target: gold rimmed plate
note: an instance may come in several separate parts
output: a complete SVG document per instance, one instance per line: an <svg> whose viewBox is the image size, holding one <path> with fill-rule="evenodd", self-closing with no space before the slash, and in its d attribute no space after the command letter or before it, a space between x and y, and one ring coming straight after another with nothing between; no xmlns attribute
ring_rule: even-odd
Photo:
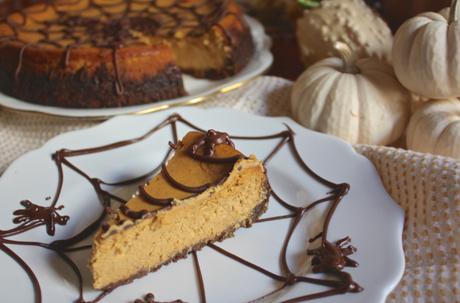
<svg viewBox="0 0 460 303"><path fill-rule="evenodd" d="M270 51L271 40L266 34L264 28L259 22L252 18L247 16L246 19L250 27L255 44L255 51L249 63L244 69L234 76L218 81L212 81L205 79L198 79L184 74L184 84L188 95L183 97L147 104L117 108L91 109L79 109L44 106L26 102L0 93L0 107L8 110L70 118L105 119L119 115L133 114L140 115L159 111L179 106L189 106L205 102L215 95L229 92L240 87L256 77L264 73L271 65L273 61L273 57Z"/></svg>
<svg viewBox="0 0 460 303"><path fill-rule="evenodd" d="M191 303L200 302L219 303L243 303L271 294L259 303L302 302L291 299L332 289L298 280L278 291L284 283L275 276L289 277L286 267L295 275L304 277L334 279L334 276L314 275L308 250L319 248L320 242L309 240L321 231L326 215L334 204L323 198L331 194L331 181L334 187L349 184L349 191L334 211L326 237L334 242L349 236L357 251L349 247L350 258L360 263L358 267L346 267L340 272L349 274L364 290L358 293L352 292L310 301L317 303L384 303L387 296L397 284L404 271L404 255L402 243L404 212L387 194L374 167L367 159L356 153L350 145L336 138L307 130L288 118L273 118L257 116L229 109L177 108L148 115L116 117L91 128L61 135L51 140L39 149L28 153L14 162L0 179L0 200L2 204L0 215L0 268L1 302L34 302L35 291L23 266L13 260L7 252L12 251L30 267L40 284L43 303L68 303L79 301L79 282L71 267L53 251L39 245L73 237L81 232L99 217L103 208L90 181L99 180L122 186L104 186L111 194L127 199L137 190L138 182L128 185L122 180L132 180L145 175L162 162L173 138L172 126L166 126L146 139L130 145L89 154L79 154L66 160L89 176L89 180L66 165L60 179L57 165L50 155L63 148L74 150L93 148L141 137L175 113L204 130L211 128L234 135L235 146L246 155L252 154L261 159L271 158L265 165L273 194L269 200L268 208L261 220L250 228L236 231L234 237L202 249L196 254L204 286L204 297L200 295L199 281L193 256L168 265L129 284L116 289L98 302L103 303L128 303L149 293L155 294L156 302L171 302L178 299ZM41 225L16 235L15 230L19 225L13 222L27 207L23 200L46 207L56 198L57 206L64 205L54 213L69 218L65 225L56 224L54 237ZM102 293L91 288L92 277L88 267L92 238L88 237L74 246L83 248L66 253L81 273L85 300L93 300ZM280 204L274 194L292 206L304 207L314 205L296 224L291 210ZM175 128L180 139L192 128L181 121ZM288 142L272 136L286 131L288 127L294 134ZM291 234L284 256L282 250L290 228L297 225ZM245 264L229 257L221 251L229 252L246 261ZM301 163L307 166L327 183L309 173ZM266 271L262 272L247 266L247 261ZM58 180L62 180L62 190L57 196ZM193 214L201 223L203 214L199 212ZM321 199L327 204L313 204ZM339 286L338 291L348 291Z"/></svg>

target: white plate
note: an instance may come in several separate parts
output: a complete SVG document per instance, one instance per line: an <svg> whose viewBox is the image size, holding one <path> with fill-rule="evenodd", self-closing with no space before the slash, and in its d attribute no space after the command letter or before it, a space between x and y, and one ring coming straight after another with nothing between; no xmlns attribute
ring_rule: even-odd
<svg viewBox="0 0 460 303"><path fill-rule="evenodd" d="M404 256L402 246L403 212L386 193L372 164L365 158L355 153L351 146L335 138L307 130L287 118L270 118L255 116L227 109L202 110L191 108L179 108L178 113L205 129L215 128L235 135L256 136L272 134L286 129L284 122L295 131L297 146L305 162L321 176L337 183L349 183L352 189L339 206L332 220L329 236L331 242L350 235L358 251L350 257L361 263L359 268L345 268L365 290L357 294L352 293L321 299L314 302L384 303L386 297L402 277L404 266ZM25 155L11 165L0 180L0 200L2 204L0 215L0 230L13 228L12 212L20 207L19 201L26 199L42 205L50 205L46 198L54 196L58 178L56 166L51 158L51 153L63 148L76 149L93 147L139 136L147 131L171 114L171 110L150 115L116 117L96 127L60 135L40 148ZM254 299L275 288L277 284L264 276L237 263L206 247L198 255L205 280L208 302L237 303ZM109 182L141 175L160 163L171 139L171 129L164 129L141 143L99 154L77 157L70 160L91 175ZM116 290L101 302L130 302L152 291L160 301L180 299L190 302L199 302L198 291L192 257L190 257L161 269ZM48 242L72 236L95 218L102 209L89 183L72 171L65 169L64 187L60 202L66 206L60 213L71 217L66 227L58 225L55 239L47 236L43 226L15 237L23 240ZM279 272L279 252L290 220L256 223L252 228L238 230L234 237L218 245L272 271ZM38 248L8 245L32 267L41 283L44 302L60 303L71 302L78 297L75 278L70 270L51 252ZM274 191L288 201L301 201L303 205L325 195L328 190L303 172L295 161L289 148L285 147L266 166ZM33 302L33 289L24 271L5 254L0 251L0 279L2 302ZM308 272L310 259L306 255L307 239L317 233L325 210L325 205L314 210L296 231L288 252L289 259L296 272ZM261 141L235 140L237 147L247 154L253 153L262 159L278 143L278 139ZM93 298L99 293L91 289L91 279L87 266L89 251L71 254L83 272L86 301ZM276 302L325 289L308 284L298 284L271 301ZM264 217L287 214L285 210L271 198L268 210ZM187 127L180 125L178 129L180 137L187 131Z"/></svg>
<svg viewBox="0 0 460 303"><path fill-rule="evenodd" d="M252 58L244 69L235 75L221 80L215 81L204 79L198 79L188 75L183 75L184 84L188 95L183 97L142 105L130 106L119 108L93 109L75 109L47 106L30 103L11 97L0 92L0 106L10 109L31 112L35 112L67 117L105 118L118 115L140 113L149 113L177 105L195 104L205 100L204 97L220 92L224 93L239 87L247 81L265 72L271 65L273 61L273 57L270 51L271 43L271 39L267 36L263 27L256 19L246 16L247 21L251 31L255 45L255 51Z"/></svg>

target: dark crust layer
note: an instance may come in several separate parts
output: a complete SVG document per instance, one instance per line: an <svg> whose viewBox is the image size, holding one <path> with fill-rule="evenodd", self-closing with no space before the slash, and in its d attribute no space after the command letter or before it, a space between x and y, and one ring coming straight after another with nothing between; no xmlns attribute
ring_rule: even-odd
<svg viewBox="0 0 460 303"><path fill-rule="evenodd" d="M114 73L103 66L97 69L93 75L89 75L87 71L83 68L74 73L57 72L53 71L46 73L36 73L29 69L23 69L17 82L11 72L0 69L0 90L11 96L34 103L45 105L72 108L91 108L120 107L147 103L184 96L186 93L183 85L181 73L177 66L169 64L162 71L149 77L145 77L139 81L129 80L123 80L124 93L120 95L116 93L116 79Z"/></svg>
<svg viewBox="0 0 460 303"><path fill-rule="evenodd" d="M102 289L106 290L130 283L136 279L140 278L146 275L151 272L155 272L163 266L170 264L170 263L179 261L179 260L187 258L188 254L192 251L199 251L205 246L213 243L222 241L228 238L233 237L234 233L239 227L233 226L211 241L198 243L190 249L187 249L177 254L173 257L159 266L150 270L146 269L140 270L139 272L128 279L120 281L110 284ZM270 188L267 182L264 189L267 193L265 199L258 205L254 209L250 218L240 222L240 226L245 228L251 227L253 223L257 221L261 215L265 213L268 207L268 203L270 195Z"/></svg>

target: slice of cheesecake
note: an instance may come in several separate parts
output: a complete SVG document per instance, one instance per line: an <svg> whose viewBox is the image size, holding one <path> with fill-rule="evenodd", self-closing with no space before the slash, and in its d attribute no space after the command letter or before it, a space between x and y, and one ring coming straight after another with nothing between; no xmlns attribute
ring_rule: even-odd
<svg viewBox="0 0 460 303"><path fill-rule="evenodd" d="M90 266L93 276L93 284L95 289L105 289L126 283L157 269L161 266L184 257L193 250L198 250L207 244L232 236L233 232L240 227L248 227L266 210L270 191L264 166L255 156L246 157L236 149L227 134L211 130L206 133L191 132L186 135L183 140L174 145L175 154L163 167L161 172L140 188L138 192L116 212L112 213L95 236Z"/></svg>

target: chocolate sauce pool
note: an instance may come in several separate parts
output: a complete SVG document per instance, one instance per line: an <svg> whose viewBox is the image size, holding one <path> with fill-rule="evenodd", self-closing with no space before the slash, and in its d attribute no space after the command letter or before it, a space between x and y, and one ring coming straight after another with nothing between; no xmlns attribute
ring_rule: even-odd
<svg viewBox="0 0 460 303"><path fill-rule="evenodd" d="M86 301L83 296L83 281L81 271L67 254L71 252L90 249L92 246L77 246L80 242L90 237L99 227L108 228L102 224L111 209L113 201L121 203L120 211L133 219L140 219L147 215L155 215L146 211L134 212L124 205L127 201L110 193L102 188L103 185L117 186L137 183L162 170L164 175L165 165L178 143L177 122L204 133L189 150L189 155L200 161L219 163L214 156L214 147L220 144L234 145L231 139L250 140L266 140L280 138L279 142L264 161L264 165L271 160L283 147L287 146L300 167L318 182L330 189L327 196L302 207L295 206L271 191L271 196L291 213L287 215L261 219L256 224L277 220L290 220L291 224L285 236L279 259L283 275L274 273L227 251L215 244L207 244L210 248L244 266L259 272L279 283L279 287L252 302L268 297L292 285L301 283L325 286L327 290L315 293L310 293L284 301L284 303L296 303L346 293L355 293L363 290L344 269L348 267L355 267L359 264L348 257L356 251L349 237L333 242L328 240L328 229L336 208L351 188L347 183L336 184L318 175L302 160L295 143L295 133L287 126L287 130L272 135L257 137L230 136L211 130L207 132L181 117L177 114L173 114L140 137L93 148L74 150L61 149L52 155L58 171L58 182L55 195L48 207L37 205L28 200L21 201L22 208L13 212L13 221L17 226L9 230L0 230L0 250L11 257L27 273L34 288L35 303L42 302L40 281L28 264L10 248L15 245L40 247L54 252L74 273L78 281L79 297L73 302L84 303L96 303L108 296L114 289L122 286L107 289L92 300ZM72 163L69 159L90 154L101 153L133 144L147 139L161 129L169 126L172 131L173 141L161 164L146 175L136 178L115 183L109 183L89 175ZM64 166L78 174L91 184L103 206L103 210L98 218L73 237L54 241L50 243L19 241L10 238L14 236L43 226L49 236L53 236L58 226L65 226L70 218L59 213L64 211L64 205L58 205L64 182ZM302 218L314 207L324 203L330 203L322 228L322 232L309 241L319 243L315 249L307 250L305 254L312 256L312 272L327 274L328 280L296 275L288 265L287 250L293 234ZM199 261L199 252L192 252L200 294L201 302L206 303L206 287ZM141 197L147 202L169 208L171 199L158 200L141 191L142 185L139 191ZM154 294L146 294L143 299L138 299L133 302L162 303L155 300ZM181 188L187 185L179 183L170 176L170 184ZM221 163L230 163L238 161L238 157L225 158ZM189 191L198 194L207 189L208 185ZM180 299L170 303L184 303Z"/></svg>

